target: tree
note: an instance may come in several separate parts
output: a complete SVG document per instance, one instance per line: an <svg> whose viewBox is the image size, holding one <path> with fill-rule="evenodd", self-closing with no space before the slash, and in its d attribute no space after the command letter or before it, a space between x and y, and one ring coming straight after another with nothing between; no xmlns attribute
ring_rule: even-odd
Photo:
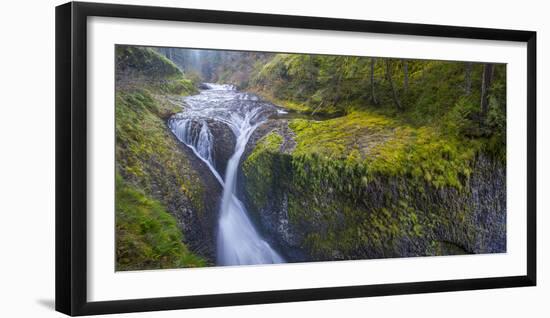
<svg viewBox="0 0 550 318"><path fill-rule="evenodd" d="M403 60L404 81L403 86L404 84L404 94L407 94L409 82L408 62L408 61L409 60L405 60L407 59Z"/></svg>
<svg viewBox="0 0 550 318"><path fill-rule="evenodd" d="M471 62L467 62L465 66L465 92L468 97L471 93L472 78L471 77L473 65Z"/></svg>
<svg viewBox="0 0 550 318"><path fill-rule="evenodd" d="M486 63L483 68L482 80L481 95L481 108L482 120L484 120L486 116L488 111L489 99L488 93L490 87L492 83L494 70L494 64Z"/></svg>
<svg viewBox="0 0 550 318"><path fill-rule="evenodd" d="M385 62L386 66L386 76L387 80L389 83L391 88L393 100L398 110L403 110L403 108L398 96L393 80L391 72L392 70L392 66L389 58L387 58Z"/></svg>
<svg viewBox="0 0 550 318"><path fill-rule="evenodd" d="M332 61L332 65L336 68L333 72L333 79L334 85L335 91L334 89L335 96L333 99L333 103L336 104L340 101L342 93L343 72L343 68L345 59L337 57Z"/></svg>
<svg viewBox="0 0 550 318"><path fill-rule="evenodd" d="M376 60L377 59L373 57L372 59L371 57L370 70L370 76L371 96L371 100L372 104L377 105L378 103L375 92L375 80L374 71Z"/></svg>

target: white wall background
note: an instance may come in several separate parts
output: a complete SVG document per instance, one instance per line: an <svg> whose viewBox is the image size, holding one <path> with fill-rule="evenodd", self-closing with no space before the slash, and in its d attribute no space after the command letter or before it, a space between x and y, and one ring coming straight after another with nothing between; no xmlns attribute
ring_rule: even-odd
<svg viewBox="0 0 550 318"><path fill-rule="evenodd" d="M54 7L63 1L26 0L9 2L2 7L0 22L1 47L0 52L0 269L0 317L60 317L64 315L53 311L54 297ZM550 25L544 1L483 1L465 0L448 2L393 0L365 1L343 0L327 2L286 0L258 1L236 0L190 0L186 1L168 0L118 1L110 2L226 10L288 14L485 27L536 30L538 34L538 250L539 279L538 287L416 295L221 308L120 315L114 317L227 317L332 317L336 316L415 317L546 317L550 314L550 280L548 266L550 235L543 230L550 225L548 189L550 185L550 170L544 163L550 161L550 152L545 139L550 138L549 111L545 106L550 102L550 93L545 88L550 78L547 59L550 55Z"/></svg>

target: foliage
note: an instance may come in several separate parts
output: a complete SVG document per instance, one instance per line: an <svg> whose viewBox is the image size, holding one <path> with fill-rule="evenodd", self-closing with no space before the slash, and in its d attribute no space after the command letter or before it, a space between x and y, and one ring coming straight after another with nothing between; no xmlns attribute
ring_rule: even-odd
<svg viewBox="0 0 550 318"><path fill-rule="evenodd" d="M117 174L116 181L116 271L131 270L155 269L189 267L201 267L206 265L206 261L200 257L190 252L183 242L183 236L175 220L158 201L152 199L136 188L129 185Z"/></svg>
<svg viewBox="0 0 550 318"><path fill-rule="evenodd" d="M115 112L116 122L116 150L117 168L123 176L131 180L142 188L149 192L153 192L152 182L157 176L162 175L166 178L173 179L180 187L181 194L189 198L197 208L202 209L203 205L203 192L198 173L193 170L187 159L179 154L179 146L166 127L166 125L162 119L178 110L169 101L161 102L157 99L147 90L142 89L130 92L124 91L117 92Z"/></svg>
<svg viewBox="0 0 550 318"><path fill-rule="evenodd" d="M295 119L289 125L295 134L296 147L291 154L280 152L281 137L278 132L272 132L262 139L243 164L247 192L256 209L251 209L252 213L272 208L273 202L288 202L288 215L291 225L305 237L301 245L315 259L353 259L356 254L375 258L421 255L436 255L444 249L454 253L476 250L475 239L481 225L477 222L469 180L476 169L478 174L489 176L494 172L475 166L483 144L478 140L461 140L454 136L444 136L434 127L415 127L376 113L354 111L346 116L322 121ZM447 243L437 241L443 235Z"/></svg>
<svg viewBox="0 0 550 318"><path fill-rule="evenodd" d="M489 91L487 112L480 109L483 64L441 61L343 56L159 49L117 47L117 84L124 88L116 93L117 129L117 170L128 183L151 195L164 179L178 184L177 194L189 199L189 205L204 211L205 192L198 176L184 156L177 156L176 146L163 120L177 110L165 95L193 93L199 80L231 83L258 94L291 111L287 130L277 128L260 140L242 165L246 189L255 213L273 207L274 202L284 202L290 225L303 235L301 246L318 259L349 259L359 254L376 257L452 254L484 250L485 241L478 239L488 231L480 231L479 219L488 220L491 211L500 211L500 188L495 185L506 159L506 65L496 65ZM486 205L494 205L480 216L479 198L488 193L495 196ZM475 174L489 185L483 190L471 191ZM282 144L291 139L297 144L290 150L282 151Z"/></svg>
<svg viewBox="0 0 550 318"><path fill-rule="evenodd" d="M192 220L184 220L182 224L177 223L175 215L183 208L199 217L205 213L206 198L204 185L197 171L193 169L189 160L182 152L179 144L166 125L166 120L172 115L180 111L182 107L173 102L173 94L185 95L195 91L194 83L190 80L170 61L156 52L148 48L117 46L117 88L115 96L116 169L117 173L116 193L117 197L117 270L126 270L204 266L207 262L190 251L185 243L182 229L194 226Z"/></svg>
<svg viewBox="0 0 550 318"><path fill-rule="evenodd" d="M444 135L491 140L492 151L505 158L506 76L506 65L495 64L494 80L489 92L490 110L486 117L481 113L480 104L481 76L483 65L478 63L471 63L469 90L467 88L467 63L455 62L340 56L291 54L277 54L269 61L256 70L250 88L281 106L297 112L336 115L344 115L355 110L362 111L366 110L373 111L391 118L396 118L415 127L428 125L434 127ZM396 108L390 83L388 79L388 70L395 85L397 94L403 109ZM371 85L373 85L377 104L373 103ZM373 62L373 82L371 82L370 71ZM405 76L405 64L408 70Z"/></svg>
<svg viewBox="0 0 550 318"><path fill-rule="evenodd" d="M197 92L196 85L197 87L196 77L188 78L185 75L173 62L161 54L150 48L143 47L116 45L116 78L118 87L146 87L164 94L187 95Z"/></svg>
<svg viewBox="0 0 550 318"><path fill-rule="evenodd" d="M218 82L226 84L233 84L239 87L247 87L249 83L250 77L256 65L261 64L274 55L270 53L256 52L248 52L213 50L189 49L167 48L156 48L156 51L173 61L180 69L185 70L186 76L196 82Z"/></svg>
<svg viewBox="0 0 550 318"><path fill-rule="evenodd" d="M181 70L171 61L169 59L149 48L123 45L116 45L116 68L117 74L123 74L132 73L133 76L140 75L152 79L166 78L182 76L183 74Z"/></svg>
<svg viewBox="0 0 550 318"><path fill-rule="evenodd" d="M323 120L302 117L288 121L297 145L291 154L283 153L261 141L243 164L247 191L257 211L273 208L274 202L286 202L291 225L305 237L301 246L316 259L349 259L358 254L376 257L453 254L479 250L476 241L480 234L477 197L472 194L470 179L475 172L493 182L501 182L490 179L506 160L505 128L506 110L506 70L504 65L495 65L495 74L489 92L489 111L485 115L480 110L482 65L473 63L467 80L467 64L458 62L408 60L314 55L276 54L274 58L257 70L250 88L271 101L294 112L310 114L329 114L336 117ZM497 161L480 169L479 160L488 155ZM488 203L496 205L491 211L501 211L497 197ZM371 91L373 83L376 95L376 104ZM371 64L375 83L370 81ZM397 108L396 94L403 108ZM394 95L389 77L395 85Z"/></svg>

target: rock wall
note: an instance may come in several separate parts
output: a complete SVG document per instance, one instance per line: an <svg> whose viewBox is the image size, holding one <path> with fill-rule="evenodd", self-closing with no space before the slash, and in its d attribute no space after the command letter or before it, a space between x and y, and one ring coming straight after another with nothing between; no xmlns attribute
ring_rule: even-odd
<svg viewBox="0 0 550 318"><path fill-rule="evenodd" d="M411 182L410 176L388 176L380 175L351 191L318 173L323 170L309 168L325 164L321 158L304 158L293 155L291 149L285 148L285 141L292 138L284 128L286 123L272 121L257 131L252 138L242 163L242 187L251 212L265 234L279 245L289 261L316 261L460 254L469 253L497 253L506 251L506 171L503 164L480 153L472 163L472 174L464 180L462 190L451 187L436 188L432 185L418 180ZM266 142L272 134L280 134L279 142L274 147ZM319 180L319 184L312 186L307 180Z"/></svg>
<svg viewBox="0 0 550 318"><path fill-rule="evenodd" d="M171 62L150 48L117 46L116 93L116 171L122 178L129 185L161 203L163 207L175 219L182 234L182 239L191 252L204 258L211 265L215 263L216 247L215 236L219 198L221 194L221 187L204 163L195 156L191 150L177 140L168 127L166 121L175 113L182 110L173 100L181 100L185 95L197 93L192 82ZM130 224L134 226L146 226L142 224ZM166 242L155 242L160 245ZM131 258L128 263L133 264Z"/></svg>

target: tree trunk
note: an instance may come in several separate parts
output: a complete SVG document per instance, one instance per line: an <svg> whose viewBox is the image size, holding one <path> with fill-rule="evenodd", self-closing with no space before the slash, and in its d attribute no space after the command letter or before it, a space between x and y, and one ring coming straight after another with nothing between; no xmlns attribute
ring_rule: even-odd
<svg viewBox="0 0 550 318"><path fill-rule="evenodd" d="M483 69L482 81L481 94L481 109L482 119L484 120L488 111L488 107L489 101L488 96L488 92L492 82L493 77L494 65L490 63L485 63Z"/></svg>
<svg viewBox="0 0 550 318"><path fill-rule="evenodd" d="M469 63L466 63L465 76L465 92L468 97L471 93L472 79L471 74L472 76L472 71L473 65L471 62L467 62Z"/></svg>
<svg viewBox="0 0 550 318"><path fill-rule="evenodd" d="M404 93L407 94L409 82L408 62L408 60L403 60L404 66L403 64L404 76L404 84L403 82L404 88Z"/></svg>
<svg viewBox="0 0 550 318"><path fill-rule="evenodd" d="M341 97L342 77L342 75L344 74L340 73L339 74L336 78L336 82L335 86L336 90L336 94L334 99L333 102L335 105L339 103Z"/></svg>
<svg viewBox="0 0 550 318"><path fill-rule="evenodd" d="M386 77L390 85L392 92L393 100L398 110L403 110L403 108L398 96L393 80L391 73L391 67L389 58L387 59L386 60Z"/></svg>
<svg viewBox="0 0 550 318"><path fill-rule="evenodd" d="M331 80L334 94L332 100L332 101L334 105L338 104L341 99L342 88L343 76L344 76L343 71L343 63L345 62L340 59L336 58L331 61L332 62L334 66L332 78Z"/></svg>
<svg viewBox="0 0 550 318"><path fill-rule="evenodd" d="M371 92L371 102L375 105L379 104L378 103L375 92L375 82L374 69L376 61L376 58L371 58L370 68L370 72Z"/></svg>

